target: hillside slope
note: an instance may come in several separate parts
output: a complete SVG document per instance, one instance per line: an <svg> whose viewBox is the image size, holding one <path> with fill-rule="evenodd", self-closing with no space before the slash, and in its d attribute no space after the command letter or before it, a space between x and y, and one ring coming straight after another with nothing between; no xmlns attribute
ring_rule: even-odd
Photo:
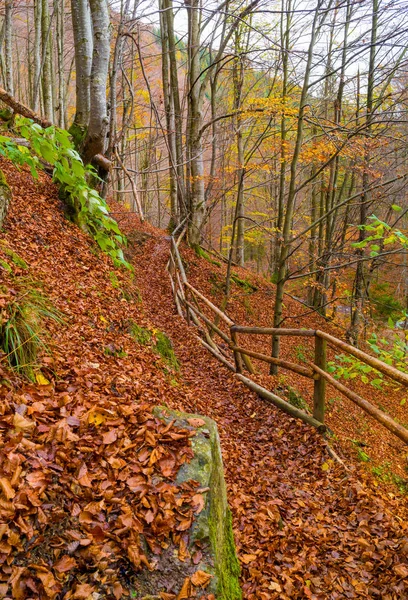
<svg viewBox="0 0 408 600"><path fill-rule="evenodd" d="M205 414L218 421L236 538L242 569L242 588L246 600L298 599L380 598L395 600L408 597L408 527L402 501L374 487L372 479L355 466L348 474L328 457L325 441L312 429L269 406L250 393L200 347L193 331L176 315L164 266L168 257L169 240L165 233L125 218L120 224L130 235L129 257L135 267L135 278L112 267L83 233L64 219L56 190L44 175L39 183L1 161L14 195L2 240L28 264L28 270L13 263L13 278L30 277L42 283L44 291L65 317L65 324L48 323L52 354L42 356L42 372L46 385L28 384L13 376L2 365L1 420L3 477L17 469L16 493L2 488L1 596L18 598L88 598L94 591L109 599L127 595L137 571L148 569L137 541L139 519L143 527L152 516L125 482L137 469L142 447L150 448L141 461L148 461L155 441L165 434L149 413L153 403ZM168 447L175 453L174 468L189 457L189 447L185 435L169 431ZM179 372L158 354L158 328L171 338L180 367ZM117 497L123 526L110 532L107 504ZM13 294L13 279L1 270L3 306ZM187 493L183 507L169 506L177 523L181 512L192 518L191 496ZM162 542L170 532L152 528L149 543ZM20 426L13 434L11 427L15 413ZM177 597L170 588L164 600ZM205 265L196 258L198 272Z"/></svg>

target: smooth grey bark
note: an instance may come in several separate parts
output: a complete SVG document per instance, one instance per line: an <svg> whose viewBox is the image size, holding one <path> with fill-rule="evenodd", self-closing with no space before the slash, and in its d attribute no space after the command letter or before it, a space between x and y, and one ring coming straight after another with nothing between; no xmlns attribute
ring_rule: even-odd
<svg viewBox="0 0 408 600"><path fill-rule="evenodd" d="M14 95L13 72L12 40L12 22L13 0L6 0L5 5L5 82L6 90L10 95Z"/></svg>
<svg viewBox="0 0 408 600"><path fill-rule="evenodd" d="M64 51L65 23L64 4L64 0L59 0L57 6L57 54L58 76L58 123L61 128L65 128L65 85L64 62Z"/></svg>
<svg viewBox="0 0 408 600"><path fill-rule="evenodd" d="M359 243L363 243L367 236L364 226L367 221L369 206L368 207L369 193L366 191L369 186L370 177L369 168L370 158L369 139L370 141L373 118L375 75L375 67L377 47L378 13L379 4L378 0L373 0L372 5L372 22L370 52L367 86L366 123L366 134L367 146L365 150L364 163L364 169L362 179L363 192L361 196L359 222L360 227L359 232ZM353 309L352 310L350 328L348 332L353 343L357 346L363 314L364 302L366 295L364 265L363 259L364 253L364 248L357 248L358 260L354 285Z"/></svg>
<svg viewBox="0 0 408 600"><path fill-rule="evenodd" d="M91 15L88 0L71 0L71 7L75 52L76 84L76 111L72 131L75 139L81 141L88 125L90 116L91 104L90 86L92 63L93 44Z"/></svg>
<svg viewBox="0 0 408 600"><path fill-rule="evenodd" d="M188 58L189 66L188 73L189 85L188 108L188 143L190 166L191 191L189 201L189 241L192 246L199 245L201 240L202 228L205 216L205 194L202 138L200 132L202 121L202 100L200 86L200 75L201 71L200 60L200 30L201 0L191 0L189 11Z"/></svg>
<svg viewBox="0 0 408 600"><path fill-rule="evenodd" d="M52 60L50 38L50 17L48 0L42 0L41 30L42 50L42 88L44 111L45 118L53 122L54 120L53 93L52 84Z"/></svg>
<svg viewBox="0 0 408 600"><path fill-rule="evenodd" d="M120 19L117 31L112 64L110 75L110 124L109 131L110 135L107 156L109 159L113 153L114 154L117 142L117 87L118 73L120 69L122 61L124 40L123 33L127 18L127 14L129 10L130 0L126 0L124 3L122 0L121 5Z"/></svg>
<svg viewBox="0 0 408 600"><path fill-rule="evenodd" d="M175 39L173 5L172 0L162 0L165 11L163 16L166 21L168 44L168 53L170 80L170 89L172 106L174 111L174 130L175 156L175 166L177 182L177 196L178 212L181 220L187 217L186 190L184 171L183 131L183 118L180 99L179 83L177 69L178 69Z"/></svg>
<svg viewBox="0 0 408 600"><path fill-rule="evenodd" d="M189 241L192 246L200 244L206 217L206 204L204 178L204 162L202 137L203 133L202 124L202 109L204 97L211 79L212 74L224 55L226 47L237 29L246 17L254 11L261 0L253 0L244 9L231 19L231 24L228 28L224 26L230 18L228 14L229 1L225 2L219 7L220 13L224 15L222 36L213 62L204 72L202 78L200 59L200 44L202 4L200 0L189 0L188 5L188 81L189 88L188 97L188 116L187 129L188 179L190 179L188 194L189 231Z"/></svg>
<svg viewBox="0 0 408 600"><path fill-rule="evenodd" d="M107 113L107 100L106 95L109 64L110 48L110 27L109 10L107 0L90 0L91 15L93 30L93 48L92 65L90 83L90 115L87 133L82 154L83 159L85 163L89 163L95 155L99 154L104 152L107 131L109 123L109 119Z"/></svg>
<svg viewBox="0 0 408 600"><path fill-rule="evenodd" d="M170 78L169 43L167 20L164 13L164 0L160 0L159 5L160 11L160 28L162 47L162 84L164 104L166 119L166 128L168 152L169 156L170 200L170 229L177 225L178 220L177 209L177 191L176 172L173 166L177 163L174 135L175 124L174 117L174 105L171 91ZM159 222L160 220L160 202L159 205Z"/></svg>
<svg viewBox="0 0 408 600"><path fill-rule="evenodd" d="M33 79L33 85L31 103L31 107L34 112L38 112L39 106L40 85L41 79L42 52L41 37L42 6L42 0L34 0L34 34L33 57L33 64L34 68Z"/></svg>

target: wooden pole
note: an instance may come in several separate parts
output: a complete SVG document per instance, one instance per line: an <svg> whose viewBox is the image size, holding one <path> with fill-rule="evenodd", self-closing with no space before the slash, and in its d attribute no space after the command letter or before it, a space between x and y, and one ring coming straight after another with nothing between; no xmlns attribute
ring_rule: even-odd
<svg viewBox="0 0 408 600"><path fill-rule="evenodd" d="M325 402L326 380L322 376L318 375L314 383L314 403L313 416L320 422L324 423L325 407ZM315 341L315 363L322 371L326 371L327 353L327 342L323 338L316 336Z"/></svg>
<svg viewBox="0 0 408 600"><path fill-rule="evenodd" d="M187 281L186 280L185 285L212 310L230 327L234 326L234 322L222 311L210 301Z"/></svg>
<svg viewBox="0 0 408 600"><path fill-rule="evenodd" d="M237 333L255 334L264 335L292 336L297 337L314 337L316 333L315 330L299 329L272 328L252 327L240 326L236 325L235 324L234 328Z"/></svg>
<svg viewBox="0 0 408 600"><path fill-rule="evenodd" d="M238 373L242 373L243 366L242 365L242 359L241 355L238 350L233 350L236 369L237 374ZM230 330L231 334L231 338L233 343L233 347L237 347L238 346L237 335L233 327L232 326Z"/></svg>
<svg viewBox="0 0 408 600"><path fill-rule="evenodd" d="M408 374L404 373L393 367L371 356L357 348L346 343L322 331L318 330L316 332L316 336L324 339L331 344L352 355L384 374L404 385L408 385Z"/></svg>
<svg viewBox="0 0 408 600"><path fill-rule="evenodd" d="M381 424L407 444L408 444L408 430L396 422L385 413L357 394L346 387L316 365L311 365L314 370L323 378L325 378L334 388L338 390L351 400L366 412L372 416L375 420Z"/></svg>
<svg viewBox="0 0 408 600"><path fill-rule="evenodd" d="M298 374L311 379L314 378L313 371L303 366L281 359L272 357L253 351L239 347L234 347L233 345L232 350L235 350L239 352L243 355L247 355L265 362L271 364L275 364L282 367L284 369L290 370Z"/></svg>
<svg viewBox="0 0 408 600"><path fill-rule="evenodd" d="M326 427L325 425L303 411L293 406L284 400L240 374L236 374L236 377L250 389L269 402L270 402L291 416L298 418L317 429L322 433L326 431Z"/></svg>

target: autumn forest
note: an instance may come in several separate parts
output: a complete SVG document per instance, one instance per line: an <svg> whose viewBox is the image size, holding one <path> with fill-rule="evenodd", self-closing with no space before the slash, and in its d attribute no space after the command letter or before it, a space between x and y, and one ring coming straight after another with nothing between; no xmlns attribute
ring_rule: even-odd
<svg viewBox="0 0 408 600"><path fill-rule="evenodd" d="M119 600L123 598L177 600L408 599L408 116L408 6L401 0L4 0L0 2L0 598L23 600Z"/></svg>

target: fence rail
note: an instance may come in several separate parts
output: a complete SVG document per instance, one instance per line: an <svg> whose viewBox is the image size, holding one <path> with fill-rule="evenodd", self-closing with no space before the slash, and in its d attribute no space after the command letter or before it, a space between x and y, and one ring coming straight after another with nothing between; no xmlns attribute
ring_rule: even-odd
<svg viewBox="0 0 408 600"><path fill-rule="evenodd" d="M325 416L326 384L332 386L404 442L408 445L408 430L378 408L335 379L327 370L327 345L333 347L349 354L404 386L408 386L408 375L329 334L321 330L253 327L242 326L235 323L229 316L189 283L178 247L185 233L184 229L177 240L172 235L170 256L167 265L167 269L178 314L190 324L196 326L200 334L198 338L204 347L229 369L233 371L241 382L265 400L272 403L285 412L315 427L322 432L326 431ZM242 374L244 369L251 375L256 373L251 358L269 364L273 364L307 378L314 380L313 409L313 416L291 404ZM306 337L314 339L314 362L306 366L266 355L243 347L239 342L239 334L255 336L260 335L275 336ZM213 320L204 312L203 305L213 314ZM217 344L216 335L221 340Z"/></svg>

